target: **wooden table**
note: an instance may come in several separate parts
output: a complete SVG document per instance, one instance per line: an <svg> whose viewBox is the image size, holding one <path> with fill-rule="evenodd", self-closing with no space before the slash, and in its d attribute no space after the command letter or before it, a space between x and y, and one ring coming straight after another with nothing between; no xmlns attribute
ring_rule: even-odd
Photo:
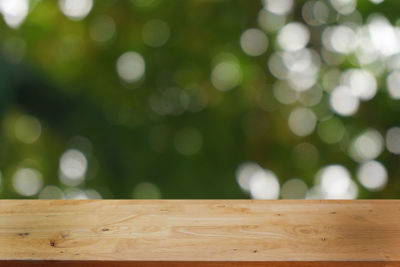
<svg viewBox="0 0 400 267"><path fill-rule="evenodd" d="M400 266L400 200L355 200L350 201L326 200L144 200L0 200L0 266L185 266L335 266Z"/></svg>

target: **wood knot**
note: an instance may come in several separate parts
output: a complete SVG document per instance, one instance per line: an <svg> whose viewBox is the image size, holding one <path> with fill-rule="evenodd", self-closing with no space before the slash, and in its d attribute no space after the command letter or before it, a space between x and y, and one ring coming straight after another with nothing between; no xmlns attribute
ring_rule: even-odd
<svg viewBox="0 0 400 267"><path fill-rule="evenodd" d="M56 243L55 240L50 240L50 246L55 247Z"/></svg>
<svg viewBox="0 0 400 267"><path fill-rule="evenodd" d="M322 241L326 241L326 238L324 237L321 238Z"/></svg>
<svg viewBox="0 0 400 267"><path fill-rule="evenodd" d="M31 233L23 232L25 233L19 233L18 235L22 237L27 236Z"/></svg>
<svg viewBox="0 0 400 267"><path fill-rule="evenodd" d="M309 234L313 232L308 229L301 229L300 232L304 234Z"/></svg>
<svg viewBox="0 0 400 267"><path fill-rule="evenodd" d="M102 231L105 232L109 231L111 229L107 228L103 228Z"/></svg>
<svg viewBox="0 0 400 267"><path fill-rule="evenodd" d="M257 253L259 251L257 250L253 250L253 253Z"/></svg>

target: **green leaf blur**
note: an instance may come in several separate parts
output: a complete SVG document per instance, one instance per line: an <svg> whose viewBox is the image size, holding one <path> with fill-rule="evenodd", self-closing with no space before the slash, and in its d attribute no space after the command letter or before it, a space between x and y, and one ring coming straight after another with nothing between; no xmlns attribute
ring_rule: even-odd
<svg viewBox="0 0 400 267"><path fill-rule="evenodd" d="M248 1L242 0L59 0L2 0L0 4L2 18L0 25L0 198L212 198L251 198L264 199L287 198L395 198L400 196L400 29L397 10L400 3L394 0L315 0L303 1L281 0Z"/></svg>

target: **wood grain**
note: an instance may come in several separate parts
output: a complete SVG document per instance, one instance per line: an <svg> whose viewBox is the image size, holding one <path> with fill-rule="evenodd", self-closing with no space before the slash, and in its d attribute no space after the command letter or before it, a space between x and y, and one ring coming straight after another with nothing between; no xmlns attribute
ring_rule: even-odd
<svg viewBox="0 0 400 267"><path fill-rule="evenodd" d="M0 200L0 266L177 266L361 266L400 266L400 200L365 200L347 201L309 200L297 201L278 200L272 201L250 200Z"/></svg>

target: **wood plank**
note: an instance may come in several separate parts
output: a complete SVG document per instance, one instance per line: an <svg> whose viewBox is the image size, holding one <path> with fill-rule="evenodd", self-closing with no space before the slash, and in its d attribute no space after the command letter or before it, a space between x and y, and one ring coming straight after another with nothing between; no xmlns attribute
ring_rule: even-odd
<svg viewBox="0 0 400 267"><path fill-rule="evenodd" d="M239 261L241 262L227 261L220 261L216 262L204 261L191 262L185 261L145 261L147 262L139 261L63 261L55 261L51 260L47 261L31 261L0 261L0 266L15 267L13 266L24 267L51 267L55 266L66 267L102 267L106 266L117 267L165 267L204 267L202 266L211 267L263 267L267 266L280 267L353 267L388 267L399 266L399 263L387 262L381 262L349 261L345 262L341 261L332 261L328 262L314 261L300 262L296 261L286 262L279 261L259 262Z"/></svg>
<svg viewBox="0 0 400 267"><path fill-rule="evenodd" d="M353 201L335 200L202 200L0 200L0 266L186 266L349 266L400 266L400 200L357 200Z"/></svg>

